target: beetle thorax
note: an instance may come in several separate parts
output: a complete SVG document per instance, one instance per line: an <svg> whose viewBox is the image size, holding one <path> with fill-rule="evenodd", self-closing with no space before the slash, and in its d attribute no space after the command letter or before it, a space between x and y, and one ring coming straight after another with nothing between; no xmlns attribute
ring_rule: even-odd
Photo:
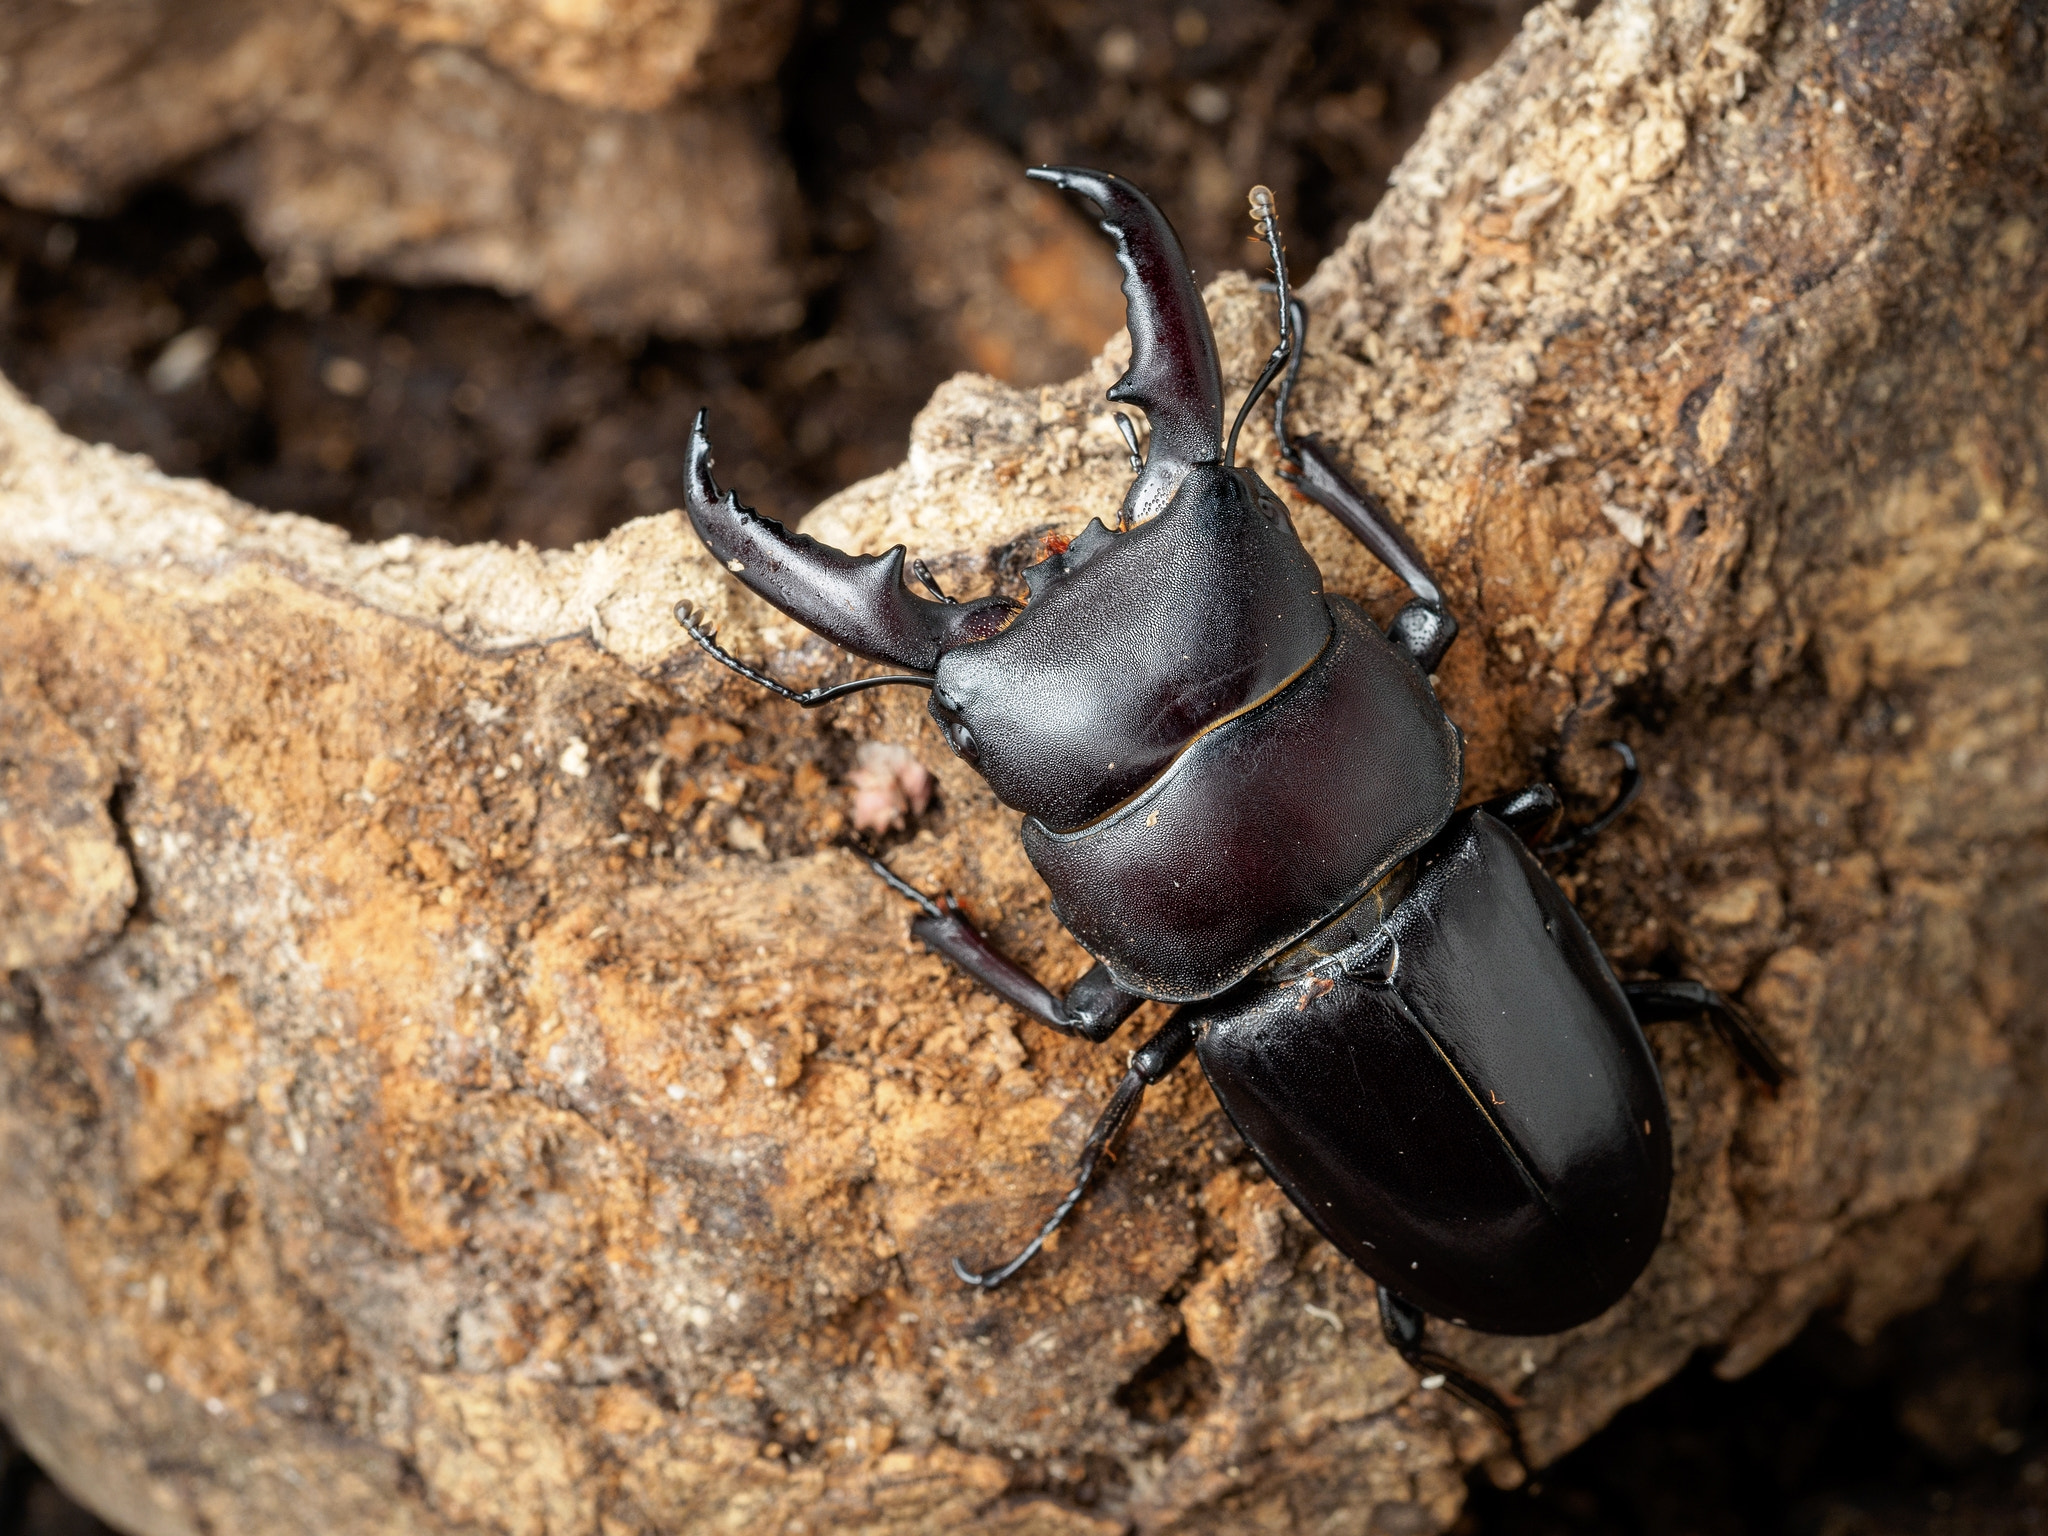
<svg viewBox="0 0 2048 1536"><path fill-rule="evenodd" d="M1316 658L1330 634L1319 574L1277 496L1251 471L1206 464L1191 467L1163 512L1123 534L1093 522L1069 547L1026 571L1030 603L1000 634L947 652L938 666L932 711L956 750L982 772L1001 799L1055 829L1070 829L1101 815L1154 779L1193 738L1281 688Z"/></svg>

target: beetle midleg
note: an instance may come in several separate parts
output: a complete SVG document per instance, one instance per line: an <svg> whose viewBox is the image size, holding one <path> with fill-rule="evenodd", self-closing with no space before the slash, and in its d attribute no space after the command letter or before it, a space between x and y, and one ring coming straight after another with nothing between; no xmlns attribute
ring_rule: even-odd
<svg viewBox="0 0 2048 1536"><path fill-rule="evenodd" d="M1526 1471L1528 1463L1519 1426L1511 1409L1499 1393L1426 1344L1427 1314L1383 1284L1376 1285L1384 1338L1423 1379L1426 1386L1434 1377L1460 1399L1495 1423L1509 1441L1511 1453Z"/></svg>
<svg viewBox="0 0 2048 1536"><path fill-rule="evenodd" d="M1791 1074L1767 1042L1755 1022L1733 1000L1697 980L1681 979L1628 981L1622 987L1639 1023L1705 1021L1727 1044L1745 1067L1770 1088L1778 1088Z"/></svg>
<svg viewBox="0 0 2048 1536"><path fill-rule="evenodd" d="M868 863L892 888L919 904L924 913L912 922L912 933L932 950L1015 1007L1057 1031L1098 1043L1108 1039L1146 999L1116 986L1105 965L1098 962L1073 983L1063 998L1055 995L1028 972L993 947L984 935L972 927L950 897L932 898L901 879L877 859L868 856Z"/></svg>
<svg viewBox="0 0 2048 1536"><path fill-rule="evenodd" d="M1076 1181L1038 1233L1017 1256L995 1270L979 1273L968 1270L957 1257L952 1261L955 1274L963 1283L988 1291L1012 1276L1038 1252L1084 1196L1105 1153L1138 1109L1146 1088L1160 1081L1189 1055L1195 1043L1195 1025L1178 1010L1158 1032L1132 1053L1128 1069L1085 1144L1078 1163Z"/></svg>

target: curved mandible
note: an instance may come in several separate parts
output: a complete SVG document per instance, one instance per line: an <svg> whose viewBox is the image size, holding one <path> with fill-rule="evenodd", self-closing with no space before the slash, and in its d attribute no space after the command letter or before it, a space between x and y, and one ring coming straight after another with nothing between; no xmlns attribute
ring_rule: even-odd
<svg viewBox="0 0 2048 1536"><path fill-rule="evenodd" d="M706 411L700 411L693 426L685 467L685 501L690 522L712 555L749 589L809 629L859 657L929 673L942 655L956 645L985 638L1001 629L1016 605L1001 597L942 603L917 597L903 582L904 548L900 545L878 556L854 556L790 530L742 505L732 492L722 492L712 475Z"/></svg>
<svg viewBox="0 0 2048 1536"><path fill-rule="evenodd" d="M1155 204L1127 181L1110 173L1083 168L1046 166L1030 169L1027 175L1092 200L1102 209L1101 226L1116 242L1132 344L1131 364L1107 395L1110 400L1143 407L1151 425L1150 451L1143 471L1126 500L1126 523L1138 522L1160 509L1188 466L1219 461L1222 445L1222 386L1217 350L1208 315L1177 234Z"/></svg>

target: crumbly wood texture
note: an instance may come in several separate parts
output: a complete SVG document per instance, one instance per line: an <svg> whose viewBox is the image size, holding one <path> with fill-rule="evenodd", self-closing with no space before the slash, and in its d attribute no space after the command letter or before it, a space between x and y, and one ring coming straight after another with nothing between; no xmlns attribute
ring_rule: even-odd
<svg viewBox="0 0 2048 1536"><path fill-rule="evenodd" d="M8 923L0 1037L0 1412L66 1485L133 1531L397 1532L1433 1530L1498 1440L1379 1343L1371 1285L1314 1237L1246 1158L1192 1068L1153 1093L1100 1193L1043 1261L994 1297L963 1292L946 1262L1006 1254L1053 1200L1123 1057L1038 1032L906 941L906 907L839 848L859 746L907 745L936 773L937 798L890 855L1058 983L1079 972L1001 811L901 694L867 694L807 717L711 669L667 617L685 599L721 618L733 649L806 683L848 667L737 590L671 515L566 554L346 540L70 440L0 391L0 909ZM1469 742L1473 797L1553 775L1583 812L1612 785L1601 741L1625 735L1649 766L1642 805L1565 877L1620 970L1694 973L1745 998L1800 1076L1772 1099L1698 1031L1658 1028L1679 1164L1667 1241L1625 1303L1571 1335L1525 1342L1439 1330L1441 1346L1517 1396L1534 1454L1555 1457L1705 1348L1740 1373L1827 1306L1863 1333L1928 1298L1955 1265L2031 1266L2048 1178L2048 945L2048 580L2048 170L2039 7L1608 0L1584 19L1542 8L1501 62L1447 100L1386 201L1308 284L1317 324L1299 410L1415 530L1465 626L1440 685ZM907 539L961 589L1009 578L1035 538L1113 507L1128 470L1102 400L1116 345L1079 380L1029 395L964 377L933 397L900 468L822 508L812 531L863 548ZM1266 300L1237 278L1209 295L1235 389L1272 345ZM1318 511L1296 513L1333 586L1388 614L1398 594Z"/></svg>

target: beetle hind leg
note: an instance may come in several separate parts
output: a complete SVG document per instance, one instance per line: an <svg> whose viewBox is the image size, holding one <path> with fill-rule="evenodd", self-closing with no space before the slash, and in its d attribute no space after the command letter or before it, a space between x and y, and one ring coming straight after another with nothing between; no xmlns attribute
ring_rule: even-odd
<svg viewBox="0 0 2048 1536"><path fill-rule="evenodd" d="M1526 1473L1530 1469L1518 1422L1508 1403L1498 1392L1426 1344L1427 1314L1383 1284L1377 1285L1383 1335L1389 1344L1422 1376L1424 1386L1440 1385L1495 1424L1509 1442L1510 1452Z"/></svg>
<svg viewBox="0 0 2048 1536"><path fill-rule="evenodd" d="M1088 1190L1102 1161L1139 1106L1146 1088L1159 1082L1191 1052L1195 1040L1193 1025L1178 1012L1131 1057L1128 1069L1085 1144L1078 1163L1075 1182L1037 1234L1016 1256L996 1269L978 1273L967 1268L957 1257L951 1263L960 1282L984 1291L994 1289L1027 1264L1062 1225Z"/></svg>
<svg viewBox="0 0 2048 1536"><path fill-rule="evenodd" d="M1723 994L1693 979L1635 981L1624 983L1624 991L1639 1022L1705 1022L1720 1036L1745 1067L1767 1087L1776 1090L1792 1075L1744 1009Z"/></svg>

